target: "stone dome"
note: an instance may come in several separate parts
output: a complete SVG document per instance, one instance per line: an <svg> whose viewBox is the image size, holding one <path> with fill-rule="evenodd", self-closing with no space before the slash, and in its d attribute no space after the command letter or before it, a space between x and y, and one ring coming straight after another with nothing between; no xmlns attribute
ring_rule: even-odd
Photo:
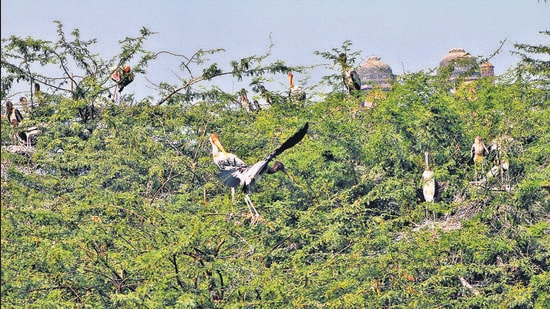
<svg viewBox="0 0 550 309"><path fill-rule="evenodd" d="M453 70L451 74L451 79L457 78L458 76L468 72L468 78L476 78L480 76L479 72L469 72L475 67L476 63L476 59L470 54L461 48L453 48L441 59L439 67L444 68L453 65Z"/></svg>
<svg viewBox="0 0 550 309"><path fill-rule="evenodd" d="M391 67L382 61L380 57L376 56L371 56L360 65L356 70L361 79L362 85L362 90L370 90L375 86L379 86L384 89L389 89L394 78L394 76Z"/></svg>

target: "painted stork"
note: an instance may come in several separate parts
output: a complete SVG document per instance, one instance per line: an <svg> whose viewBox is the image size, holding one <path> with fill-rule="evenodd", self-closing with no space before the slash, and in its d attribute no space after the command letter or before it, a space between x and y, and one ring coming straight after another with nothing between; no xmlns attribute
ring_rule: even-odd
<svg viewBox="0 0 550 309"><path fill-rule="evenodd" d="M265 173L272 174L281 171L286 173L285 167L281 162L277 161L270 168L268 165L276 156L281 154L283 151L292 147L302 140L308 129L308 122L303 127L276 149L272 152L264 159L251 166L230 168L222 170L218 175L219 180L225 185L234 188L241 186L245 195L245 201L251 215L251 225L254 225L258 221L260 216L253 204L249 196L254 190L257 183Z"/></svg>
<svg viewBox="0 0 550 309"><path fill-rule="evenodd" d="M424 200L427 202L435 202L435 195L436 191L437 183L434 177L434 172L430 169L429 162L429 152L426 151L424 155L425 163L425 169L422 175L422 189Z"/></svg>
<svg viewBox="0 0 550 309"><path fill-rule="evenodd" d="M471 160L473 161L474 165L475 175L476 181L478 181L477 166L477 165L481 165L481 170L483 174L484 172L484 159L486 155L488 155L489 152L482 139L480 136L476 136L471 148Z"/></svg>
<svg viewBox="0 0 550 309"><path fill-rule="evenodd" d="M24 113L28 114L29 112L28 105L28 101L26 97L25 96L21 96L19 100L19 104L20 104L23 111L23 113Z"/></svg>
<svg viewBox="0 0 550 309"><path fill-rule="evenodd" d="M343 79L349 94L353 94L354 91L358 91L361 90L361 80L359 74L354 70L350 68L344 70L344 75Z"/></svg>
<svg viewBox="0 0 550 309"><path fill-rule="evenodd" d="M337 62L340 64L342 71L343 81L350 95L355 91L359 91L361 88L361 80L359 74L351 67L347 63L347 55L344 53L340 53L339 56L335 62Z"/></svg>
<svg viewBox="0 0 550 309"><path fill-rule="evenodd" d="M491 144L489 148L488 161L494 161L494 166L487 172L486 177L489 178L495 177L500 175L500 179L501 183L505 180L507 189L509 185L509 173L510 163L508 157L508 153L511 149L511 147L515 141L512 137L508 136L500 136L491 141Z"/></svg>
<svg viewBox="0 0 550 309"><path fill-rule="evenodd" d="M36 138L41 134L41 130L36 127L30 127L26 129L17 133L16 136L19 139L20 143L24 144L26 147L30 147L35 145L36 143Z"/></svg>
<svg viewBox="0 0 550 309"><path fill-rule="evenodd" d="M306 98L306 94L304 90L298 86L297 87L294 83L293 75L292 73L288 73L289 85L289 99L292 101L305 101Z"/></svg>
<svg viewBox="0 0 550 309"><path fill-rule="evenodd" d="M128 64L123 67L117 67L111 76L112 80L115 81L118 87L118 91L119 93L123 91L123 89L133 81L135 76L134 75L132 71L131 73L131 68Z"/></svg>
<svg viewBox="0 0 550 309"><path fill-rule="evenodd" d="M11 101L7 101L6 104L6 110L7 118L10 123L12 127L17 127L19 124L23 119L23 117L21 113L18 109L14 108L13 104Z"/></svg>
<svg viewBox="0 0 550 309"><path fill-rule="evenodd" d="M260 92L261 97L263 97L268 105L272 105L273 103L273 95L271 92L266 89L264 85L259 85L258 88Z"/></svg>
<svg viewBox="0 0 550 309"><path fill-rule="evenodd" d="M216 134L211 134L210 138L210 142L212 146L212 153L214 162L218 167L220 171L225 170L232 170L236 168L246 168L247 166L245 162L235 155L231 153L227 153L224 148L221 144L219 140L219 136ZM233 187L231 188L232 198L232 205L235 201L235 188Z"/></svg>

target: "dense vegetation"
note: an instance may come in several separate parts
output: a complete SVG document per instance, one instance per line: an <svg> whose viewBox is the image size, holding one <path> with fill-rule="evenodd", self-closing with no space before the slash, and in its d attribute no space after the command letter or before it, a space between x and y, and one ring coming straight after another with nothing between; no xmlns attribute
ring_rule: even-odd
<svg viewBox="0 0 550 309"><path fill-rule="evenodd" d="M96 41L82 41L76 29L70 42L58 25L59 42L11 37L2 41L2 100L6 98L14 81L43 84L42 91L31 99L37 103L17 129L2 120L1 295L3 307L49 307L184 308L237 307L356 308L360 307L393 308L548 308L550 304L550 150L548 70L528 71L524 64L502 76L465 83L460 80L450 81L446 72L416 72L400 76L390 92L374 91L359 98L345 94L339 78L327 78L337 90L302 102L289 100L284 93L271 93L273 104L253 113L238 107L237 95L200 87L202 82L221 78L250 79L251 89L267 83L269 75L280 77L290 70L308 72L305 68L288 68L282 60L266 64L270 55L251 57L232 62L227 70L201 57L220 51L203 51L183 60L181 85L159 84L159 100L126 95L114 103L104 96L111 86L109 66L132 63L137 79L143 78L160 53L143 50L143 43L152 33L143 28L139 36L121 41L121 53L108 62L89 51ZM305 123L311 123L305 139L279 157L292 177L280 173L264 176L252 198L261 215L261 223L251 226L242 192L237 192L237 204L231 205L230 189L219 184L208 138L210 133L218 133L224 146L250 164L264 157ZM511 162L505 173L476 182L469 149L477 135L482 136L489 147L492 139L509 136L500 153ZM424 203L419 195L425 150L431 153L431 166L443 190L440 202ZM37 125L42 131L33 150L22 153L7 152L14 130ZM72 91L68 84L40 74L42 65L58 67L77 85ZM353 54L347 41L341 48L318 54L329 60L344 52ZM78 110L94 101L95 116L88 119L79 118ZM361 101L374 102L374 108L361 108ZM75 78L68 68L81 73Z"/></svg>

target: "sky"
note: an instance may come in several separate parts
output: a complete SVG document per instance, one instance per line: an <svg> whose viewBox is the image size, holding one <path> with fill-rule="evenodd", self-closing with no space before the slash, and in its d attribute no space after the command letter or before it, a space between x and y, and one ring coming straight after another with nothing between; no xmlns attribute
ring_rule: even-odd
<svg viewBox="0 0 550 309"><path fill-rule="evenodd" d="M145 48L155 51L168 51L189 56L199 49L224 48L224 52L212 59L226 68L230 61L266 52L271 40L273 45L271 60L284 60L288 65L317 65L327 62L313 51L329 51L334 48L340 48L346 39L352 42L351 50L361 52L356 66L372 55L379 56L397 74L432 70L450 49L460 47L475 56L487 57L496 51L505 39L502 51L489 61L495 66L495 73L499 75L514 67L519 58L511 53L514 43L542 44L549 45L548 38L538 32L550 29L550 2L535 0L356 0L281 0L275 1L253 0L87 0L1 0L1 37L6 38L12 35L55 41L57 37L55 20L62 22L66 34L78 28L82 40L98 39L97 50L104 59L110 59L120 51L119 41L127 37L137 37L143 27L157 33L146 41ZM148 68L147 80L141 75L125 89L138 97L156 94L148 81L177 83L182 74L178 68L179 59L167 57L156 62ZM295 75L295 81L306 86L319 82L321 73L313 71L309 74ZM248 84L230 79L219 79L220 86L226 91L236 92ZM272 88L285 87L287 83L286 75L274 76Z"/></svg>

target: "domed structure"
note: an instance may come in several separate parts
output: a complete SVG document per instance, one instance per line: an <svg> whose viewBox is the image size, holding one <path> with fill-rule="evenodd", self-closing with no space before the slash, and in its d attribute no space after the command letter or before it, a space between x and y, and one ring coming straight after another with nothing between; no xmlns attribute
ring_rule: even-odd
<svg viewBox="0 0 550 309"><path fill-rule="evenodd" d="M361 91L367 91L372 89L375 87L379 87L384 90L388 90L391 88L391 84L395 77L390 66L383 62L380 57L376 56L371 56L359 66L356 70L360 77L362 82Z"/></svg>
<svg viewBox="0 0 550 309"><path fill-rule="evenodd" d="M481 76L486 77L494 77L494 67L491 63L487 61L480 65L481 75Z"/></svg>
<svg viewBox="0 0 550 309"><path fill-rule="evenodd" d="M460 48L452 48L442 59L439 66L440 70L447 67L452 66L452 70L450 78L451 80L456 78L462 75L467 74L466 79L471 80L476 79L480 77L480 73L475 69L476 64L476 60L471 54L467 53L464 49Z"/></svg>

